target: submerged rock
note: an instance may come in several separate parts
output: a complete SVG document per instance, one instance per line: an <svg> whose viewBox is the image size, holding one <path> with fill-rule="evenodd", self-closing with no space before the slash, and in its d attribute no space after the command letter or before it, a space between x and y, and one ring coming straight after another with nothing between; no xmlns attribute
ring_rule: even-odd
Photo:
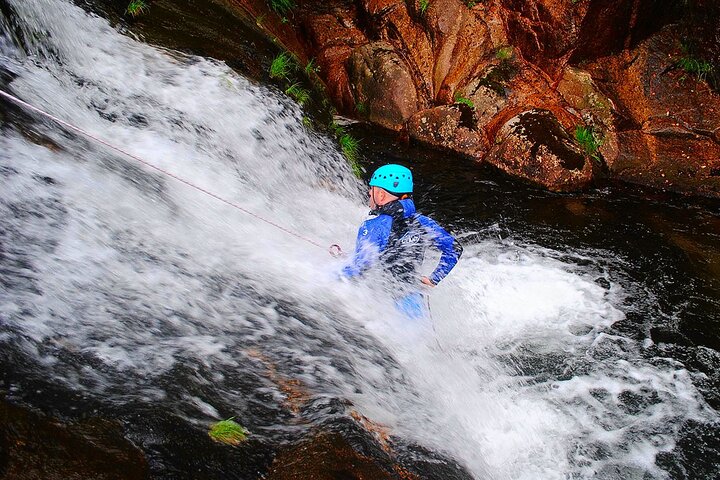
<svg viewBox="0 0 720 480"><path fill-rule="evenodd" d="M124 438L120 425L106 420L95 419L79 423L66 424L0 400L0 478L9 480L36 479L52 480L85 479L120 479L127 480L148 478L149 471L147 461L141 451Z"/></svg>

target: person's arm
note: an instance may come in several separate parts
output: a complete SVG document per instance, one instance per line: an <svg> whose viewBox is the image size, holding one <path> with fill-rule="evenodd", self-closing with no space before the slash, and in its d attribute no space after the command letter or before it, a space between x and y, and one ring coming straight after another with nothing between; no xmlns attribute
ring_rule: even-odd
<svg viewBox="0 0 720 480"><path fill-rule="evenodd" d="M389 231L389 225L385 225L390 218L386 216L382 216L365 221L360 227L357 237L354 255L351 263L343 268L342 275L347 278L352 278L360 275L374 264L378 257L380 252L384 249L387 243Z"/></svg>
<svg viewBox="0 0 720 480"><path fill-rule="evenodd" d="M453 236L449 233L433 220L425 216L419 215L418 219L420 223L427 231L432 239L435 246L441 253L441 257L437 266L431 275L427 279L434 285L436 285L447 276L450 271L455 267L463 251L462 247Z"/></svg>

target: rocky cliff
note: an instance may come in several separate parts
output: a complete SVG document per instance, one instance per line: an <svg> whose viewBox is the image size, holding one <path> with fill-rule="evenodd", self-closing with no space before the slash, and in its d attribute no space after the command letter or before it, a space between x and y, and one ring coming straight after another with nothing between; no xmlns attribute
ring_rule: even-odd
<svg viewBox="0 0 720 480"><path fill-rule="evenodd" d="M231 0L235 6L256 19L258 24L303 62L313 60L329 97L339 112L399 132L414 140L492 164L509 174L554 191L578 191L606 178L690 194L720 197L720 98L718 94L720 55L720 6L713 0L474 0L351 0L302 1L279 14L264 0Z"/></svg>

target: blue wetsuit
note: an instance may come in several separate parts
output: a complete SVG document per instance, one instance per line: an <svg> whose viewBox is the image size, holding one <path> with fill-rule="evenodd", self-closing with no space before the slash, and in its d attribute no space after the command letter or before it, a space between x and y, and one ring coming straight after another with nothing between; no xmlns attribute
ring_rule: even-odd
<svg viewBox="0 0 720 480"><path fill-rule="evenodd" d="M391 202L371 212L374 217L364 222L359 229L353 261L343 269L343 274L349 278L358 276L379 262L397 281L397 289L396 296L398 309L410 318L419 318L425 314L422 295L419 290L420 279L418 272L427 248L433 246L441 252L441 259L429 278L435 284L439 283L455 266L462 253L462 247L449 233L433 220L417 212L411 198Z"/></svg>

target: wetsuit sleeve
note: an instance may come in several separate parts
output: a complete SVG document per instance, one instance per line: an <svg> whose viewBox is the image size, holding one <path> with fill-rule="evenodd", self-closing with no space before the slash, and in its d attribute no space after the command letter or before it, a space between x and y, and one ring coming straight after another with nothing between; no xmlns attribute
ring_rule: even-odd
<svg viewBox="0 0 720 480"><path fill-rule="evenodd" d="M352 262L343 268L342 275L348 278L356 277L372 266L378 258L381 251L386 247L389 234L389 225L386 226L383 218L379 217L365 221L360 227L357 236L355 251Z"/></svg>
<svg viewBox="0 0 720 480"><path fill-rule="evenodd" d="M429 234L435 246L441 253L441 258L437 266L429 278L436 285L447 276L457 263L462 253L463 249L457 240L449 233L433 220L423 215L419 215L418 219L420 223L426 230Z"/></svg>

